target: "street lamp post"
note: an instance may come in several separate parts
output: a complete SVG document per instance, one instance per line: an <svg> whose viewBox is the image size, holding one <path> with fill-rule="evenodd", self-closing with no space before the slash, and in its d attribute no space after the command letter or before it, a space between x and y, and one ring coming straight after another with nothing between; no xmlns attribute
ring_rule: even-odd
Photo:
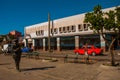
<svg viewBox="0 0 120 80"><path fill-rule="evenodd" d="M51 50L50 37L50 13L48 13L48 49L49 53Z"/></svg>

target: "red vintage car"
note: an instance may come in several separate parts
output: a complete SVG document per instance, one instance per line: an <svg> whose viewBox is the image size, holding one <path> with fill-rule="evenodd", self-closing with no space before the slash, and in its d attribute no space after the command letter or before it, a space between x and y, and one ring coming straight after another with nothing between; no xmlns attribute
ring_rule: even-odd
<svg viewBox="0 0 120 80"><path fill-rule="evenodd" d="M102 54L103 50L100 48L98 48L93 45L88 45L87 47L87 51L85 53L85 46L83 46L83 47L79 49L75 49L74 52L75 54L88 55L93 55L93 56L97 55Z"/></svg>

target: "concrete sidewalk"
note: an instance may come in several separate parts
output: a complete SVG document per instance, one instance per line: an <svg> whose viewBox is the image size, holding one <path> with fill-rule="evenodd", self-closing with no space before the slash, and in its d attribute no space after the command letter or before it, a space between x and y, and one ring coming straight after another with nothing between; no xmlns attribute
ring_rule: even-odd
<svg viewBox="0 0 120 80"><path fill-rule="evenodd" d="M5 56L1 54L0 55L0 80L120 80L120 69L119 67L115 68L101 66L102 63L98 62L96 62L93 64L89 64L89 65L81 63L65 63L60 61L56 62L43 62L42 60L38 60L25 58L24 57L21 59L21 63L20 67L22 71L23 72L17 72L15 69L15 65L13 60L11 56Z"/></svg>

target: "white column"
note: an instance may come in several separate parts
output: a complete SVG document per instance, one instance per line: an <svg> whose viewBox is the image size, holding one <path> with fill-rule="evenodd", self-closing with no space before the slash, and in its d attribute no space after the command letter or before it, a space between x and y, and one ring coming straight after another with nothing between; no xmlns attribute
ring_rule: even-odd
<svg viewBox="0 0 120 80"><path fill-rule="evenodd" d="M57 40L57 51L60 51L60 37L58 37Z"/></svg>
<svg viewBox="0 0 120 80"><path fill-rule="evenodd" d="M78 25L74 25L76 26L76 32L80 32L78 30Z"/></svg>
<svg viewBox="0 0 120 80"><path fill-rule="evenodd" d="M24 44L26 48L28 45L28 38L27 40L26 38Z"/></svg>
<svg viewBox="0 0 120 80"><path fill-rule="evenodd" d="M43 40L43 50L47 50L46 49L45 46L46 48L45 43L45 37Z"/></svg>
<svg viewBox="0 0 120 80"><path fill-rule="evenodd" d="M79 36L75 36L75 49L79 49Z"/></svg>
<svg viewBox="0 0 120 80"><path fill-rule="evenodd" d="M32 39L32 47L34 51L35 49L35 45L36 47L35 40L36 39Z"/></svg>
<svg viewBox="0 0 120 80"><path fill-rule="evenodd" d="M35 46L35 39L32 40L33 46Z"/></svg>

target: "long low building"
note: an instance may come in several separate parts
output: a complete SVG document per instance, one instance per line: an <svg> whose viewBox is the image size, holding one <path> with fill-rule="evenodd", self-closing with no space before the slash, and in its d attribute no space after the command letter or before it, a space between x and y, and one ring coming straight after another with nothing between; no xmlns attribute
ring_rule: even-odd
<svg viewBox="0 0 120 80"><path fill-rule="evenodd" d="M103 48L104 50L107 49L107 45L106 45L104 40L101 35L95 34L91 28L90 27L91 25L87 23L84 23L84 21L85 13L81 14L80 14L63 18L50 21L50 29L49 28L49 22L45 22L33 25L27 26L26 26L24 30L25 36L25 46L27 46L31 47L36 50L36 49L41 50L47 51L48 49L48 42L50 38L50 46L52 50L58 50L56 51L67 50L72 50L77 49L81 47L86 43L88 43L90 45L95 45L95 46ZM104 30L106 33L105 35L106 37L111 39L112 34L107 33L109 31ZM103 11L107 12L107 11L115 9L115 7L110 7L112 8L103 9ZM50 31L50 35L49 32L49 30ZM117 43L117 41L114 42ZM115 45L118 46L118 44Z"/></svg>

